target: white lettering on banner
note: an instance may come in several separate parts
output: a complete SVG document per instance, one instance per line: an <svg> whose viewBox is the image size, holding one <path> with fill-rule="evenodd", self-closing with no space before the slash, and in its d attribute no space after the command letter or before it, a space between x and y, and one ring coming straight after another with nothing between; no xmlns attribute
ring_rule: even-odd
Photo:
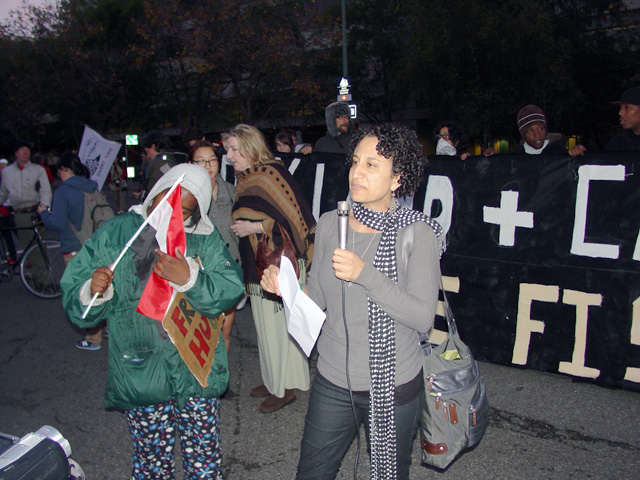
<svg viewBox="0 0 640 480"><path fill-rule="evenodd" d="M585 237L587 218L587 211L589 192L589 183L593 180L624 181L625 177L625 165L582 165L578 170L579 177L576 196L575 214L571 253L575 255L584 256L595 258L604 258L617 259L619 255L619 246L615 245L592 243L585 242Z"/></svg>
<svg viewBox="0 0 640 480"><path fill-rule="evenodd" d="M423 213L430 217L433 203L436 200L440 201L442 208L442 212L436 217L431 217L435 220L442 226L445 235L450 231L454 200L454 196L453 187L451 181L448 177L439 175L430 175L428 179L423 209Z"/></svg>
<svg viewBox="0 0 640 480"><path fill-rule="evenodd" d="M291 163L288 170L289 170L289 173L293 176L297 168L301 162L301 159L299 158L294 158Z"/></svg>
<svg viewBox="0 0 640 480"><path fill-rule="evenodd" d="M504 246L515 246L515 235L516 227L533 228L534 221L532 212L518 212L518 202L519 192L513 191L501 191L501 198L500 207L493 207L483 206L483 218L485 223L495 224L500 226L499 241L499 245Z"/></svg>
<svg viewBox="0 0 640 480"><path fill-rule="evenodd" d="M325 163L317 163L316 168L313 196L312 207L312 212L315 219L318 220L320 216L321 210L321 200L323 185L325 169Z"/></svg>
<svg viewBox="0 0 640 480"><path fill-rule="evenodd" d="M460 281L459 277L449 277L442 275L442 281L444 290L447 292L459 293L460 287ZM444 342L448 336L446 331L439 330L433 327L428 333L431 343L438 345ZM444 301L438 300L436 310L436 314L446 319Z"/></svg>
<svg viewBox="0 0 640 480"><path fill-rule="evenodd" d="M575 340L572 358L572 362L559 362L558 372L565 373L576 376L590 378L597 378L600 374L600 370L585 366L585 356L587 340L588 310L590 306L601 306L602 302L602 295L582 292L571 290L565 290L563 294L563 304L576 306Z"/></svg>
<svg viewBox="0 0 640 480"><path fill-rule="evenodd" d="M632 312L632 323L630 335L630 344L640 346L640 298L636 298L632 305L633 305ZM634 367L627 367L624 380L640 383L640 368Z"/></svg>
<svg viewBox="0 0 640 480"><path fill-rule="evenodd" d="M636 243L636 244L633 255L633 260L640 261L640 232L637 238Z"/></svg>
<svg viewBox="0 0 640 480"><path fill-rule="evenodd" d="M517 318L516 334L512 358L512 363L520 365L526 365L528 357L531 335L532 332L543 333L545 328L544 321L536 320L531 318L531 305L534 300L552 303L557 303L559 296L559 287L555 286L523 283L520 287Z"/></svg>

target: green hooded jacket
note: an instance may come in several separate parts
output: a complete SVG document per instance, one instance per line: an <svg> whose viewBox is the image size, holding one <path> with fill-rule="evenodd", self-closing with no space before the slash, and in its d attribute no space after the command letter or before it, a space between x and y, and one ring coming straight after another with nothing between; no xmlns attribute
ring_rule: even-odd
<svg viewBox="0 0 640 480"><path fill-rule="evenodd" d="M228 360L221 334L208 380L209 386L203 389L185 364L160 323L137 312L136 307L144 289L138 278L133 261L134 251L128 250L115 270L113 281L113 298L93 306L86 318L81 318L85 308L80 299L80 290L98 267L112 264L124 246L145 219L139 214L131 211L104 223L84 245L82 249L67 266L61 282L63 306L72 323L82 328L92 327L106 318L109 330L108 368L104 406L125 409L158 404L175 398L181 408L189 397L216 397L224 392L228 384ZM202 266L194 285L183 294L199 314L213 319L234 304L244 290L241 271L230 255L218 232L214 231L207 235L186 233L187 247L186 256L200 259Z"/></svg>

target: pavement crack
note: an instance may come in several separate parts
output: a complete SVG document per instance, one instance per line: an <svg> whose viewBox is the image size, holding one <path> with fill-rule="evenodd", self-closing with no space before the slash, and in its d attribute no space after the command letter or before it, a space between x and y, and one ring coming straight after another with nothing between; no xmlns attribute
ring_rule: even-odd
<svg viewBox="0 0 640 480"><path fill-rule="evenodd" d="M565 441L580 442L595 445L600 445L604 444L608 447L621 449L629 451L640 451L638 446L623 442L600 438L579 432L575 430L558 428L543 421L537 420L494 408L490 408L490 419L489 426L497 428L509 428L514 431L537 438L561 441Z"/></svg>

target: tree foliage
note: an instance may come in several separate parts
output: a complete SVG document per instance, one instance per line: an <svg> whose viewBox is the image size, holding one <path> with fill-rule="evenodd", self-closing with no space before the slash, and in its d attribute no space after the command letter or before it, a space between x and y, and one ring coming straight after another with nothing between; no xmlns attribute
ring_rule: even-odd
<svg viewBox="0 0 640 480"><path fill-rule="evenodd" d="M310 0L61 0L55 7L23 5L0 30L0 144L8 146L17 138L38 139L47 146L73 147L84 122L104 133L142 131L152 128L198 126L206 130L220 130L239 120L263 126L300 126L311 120L321 122L323 106L336 98L336 80L342 72L339 2L320 12ZM640 83L640 54L637 23L625 17L624 3L607 0L386 0L351 0L347 14L349 67L355 101L367 121L407 119L406 112L414 112L419 125L432 127L443 119L460 121L471 138L487 143L496 136L518 138L514 117L521 107L531 102L545 109L551 131L582 135L597 149L616 126L616 110L609 105L626 87Z"/></svg>

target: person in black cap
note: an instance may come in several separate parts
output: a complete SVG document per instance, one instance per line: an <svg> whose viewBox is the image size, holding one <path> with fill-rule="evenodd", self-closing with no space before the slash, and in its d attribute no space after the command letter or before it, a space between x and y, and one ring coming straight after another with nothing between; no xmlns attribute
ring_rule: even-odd
<svg viewBox="0 0 640 480"><path fill-rule="evenodd" d="M325 107L325 116L327 127L327 134L316 142L314 149L315 152L322 152L344 154L348 152L352 135L355 129L355 125L351 119L351 111L348 103L344 102L335 102Z"/></svg>
<svg viewBox="0 0 640 480"><path fill-rule="evenodd" d="M604 151L640 151L640 87L633 87L626 90L622 95L619 101L611 103L620 106L619 110L620 124L624 131L612 138L605 147Z"/></svg>

